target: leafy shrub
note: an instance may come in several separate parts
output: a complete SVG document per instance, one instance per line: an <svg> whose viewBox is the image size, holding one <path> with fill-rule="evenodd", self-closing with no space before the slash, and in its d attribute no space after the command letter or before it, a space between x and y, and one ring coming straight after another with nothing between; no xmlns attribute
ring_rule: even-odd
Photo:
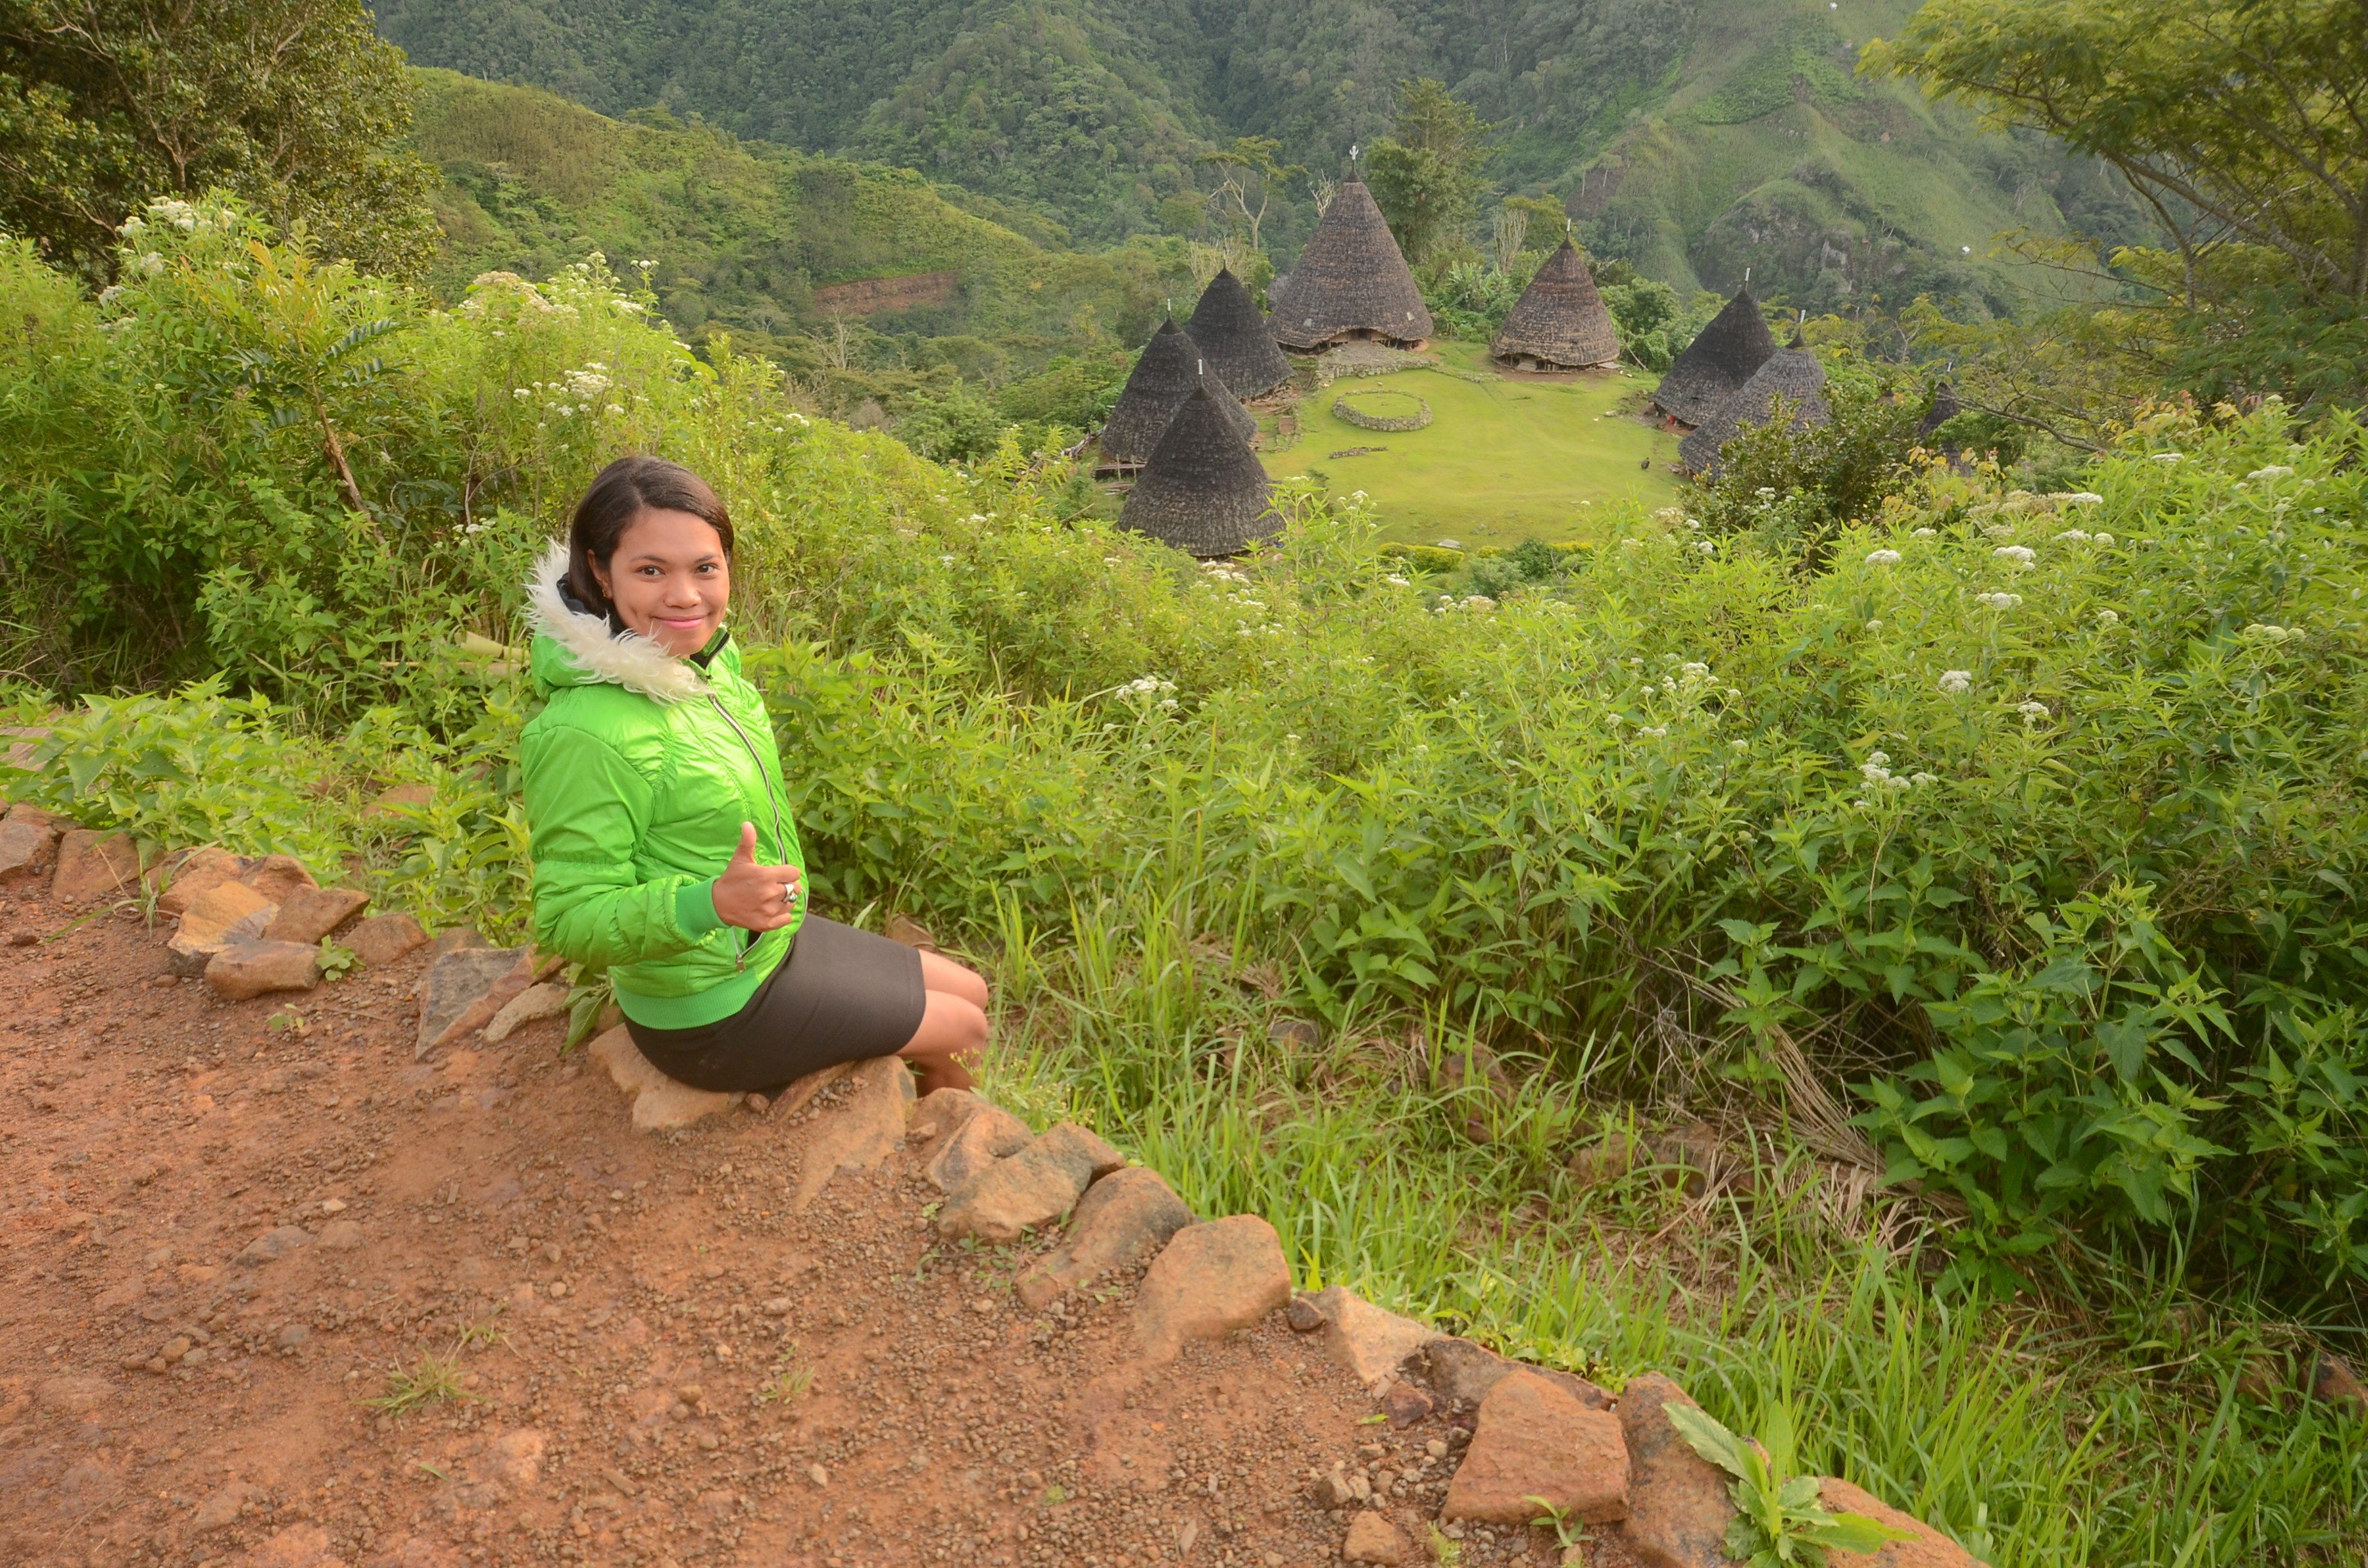
<svg viewBox="0 0 2368 1568"><path fill-rule="evenodd" d="M1751 533L1773 550L1803 549L1810 561L1839 528L1875 518L1886 500L1908 489L1916 428L1930 407L1930 394L1908 371L1852 358L1832 358L1825 394L1831 415L1823 424L1795 429L1782 398L1779 411L1727 443L1715 476L1688 483L1684 505L1713 535Z"/></svg>
<svg viewBox="0 0 2368 1568"><path fill-rule="evenodd" d="M921 457L942 461L970 461L995 450L1006 424L995 403L959 379L941 393L913 395L893 426L896 437Z"/></svg>

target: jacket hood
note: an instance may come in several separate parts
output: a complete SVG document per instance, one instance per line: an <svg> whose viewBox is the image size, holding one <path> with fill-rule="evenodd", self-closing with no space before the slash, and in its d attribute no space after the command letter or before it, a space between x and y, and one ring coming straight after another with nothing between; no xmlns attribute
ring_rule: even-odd
<svg viewBox="0 0 2368 1568"><path fill-rule="evenodd" d="M550 688L608 683L666 703L706 696L711 688L692 661L674 656L651 638L628 631L614 631L607 619L582 607L568 588L569 549L564 541L554 541L545 550L527 585L529 625L539 637L531 657L532 675L539 684Z"/></svg>

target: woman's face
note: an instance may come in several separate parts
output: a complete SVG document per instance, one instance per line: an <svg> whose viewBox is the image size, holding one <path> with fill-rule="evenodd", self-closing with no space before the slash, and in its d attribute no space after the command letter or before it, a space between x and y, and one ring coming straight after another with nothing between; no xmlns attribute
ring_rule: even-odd
<svg viewBox="0 0 2368 1568"><path fill-rule="evenodd" d="M606 568L594 562L600 586L628 628L653 640L677 657L695 653L707 644L723 620L729 596L729 569L720 536L712 526L691 513L650 508L625 528Z"/></svg>

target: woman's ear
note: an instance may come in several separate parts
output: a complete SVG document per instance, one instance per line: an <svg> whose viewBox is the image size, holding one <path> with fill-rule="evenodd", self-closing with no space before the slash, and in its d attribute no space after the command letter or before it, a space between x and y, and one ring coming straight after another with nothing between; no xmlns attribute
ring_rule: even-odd
<svg viewBox="0 0 2368 1568"><path fill-rule="evenodd" d="M594 580L594 584L602 599L609 603L614 604L614 597L608 574L597 559L587 553L585 560Z"/></svg>

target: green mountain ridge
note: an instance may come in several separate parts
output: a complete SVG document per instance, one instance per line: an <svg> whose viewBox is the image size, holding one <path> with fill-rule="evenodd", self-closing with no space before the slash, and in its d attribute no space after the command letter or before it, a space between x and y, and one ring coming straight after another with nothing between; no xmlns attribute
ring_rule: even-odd
<svg viewBox="0 0 2368 1568"><path fill-rule="evenodd" d="M2002 229L2133 233L2139 218L2126 193L2049 143L1993 134L1902 85L1856 76L1856 51L1913 14L1914 0L1322 0L1287 6L1262 0L387 0L380 27L420 63L544 86L616 116L655 106L740 135L907 167L1001 206L985 208L1042 239L1112 244L1146 232L1194 236L1210 222L1196 153L1239 134L1274 136L1287 159L1337 176L1351 147L1389 131L1396 81L1421 74L1441 79L1495 124L1493 176L1508 190L1561 195L1593 248L1680 287L1733 288L1748 267L1762 294L1816 309L1930 290L1994 312L2009 302L2004 271L1984 255ZM1304 181L1268 223L1269 246L1285 267L1316 216Z"/></svg>

